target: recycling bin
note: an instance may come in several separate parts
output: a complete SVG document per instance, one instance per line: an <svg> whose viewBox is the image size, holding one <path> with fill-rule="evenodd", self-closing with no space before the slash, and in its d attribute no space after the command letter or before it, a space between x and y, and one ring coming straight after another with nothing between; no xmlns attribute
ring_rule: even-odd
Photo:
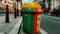
<svg viewBox="0 0 60 34"><path fill-rule="evenodd" d="M38 8L36 4L34 5L35 7L31 7L32 5L29 4L30 5L30 7L28 7L26 6L26 7L22 7L22 11L21 11L21 14L23 19L23 31L30 34L33 34L40 31L41 14L42 14L42 11L41 8L38 7ZM34 4L34 3L33 3ZM28 4L27 5L28 5Z"/></svg>
<svg viewBox="0 0 60 34"><path fill-rule="evenodd" d="M34 28L33 30L34 26L34 8L22 8L22 14L21 14L23 18L23 28L24 32L31 33L33 33Z"/></svg>

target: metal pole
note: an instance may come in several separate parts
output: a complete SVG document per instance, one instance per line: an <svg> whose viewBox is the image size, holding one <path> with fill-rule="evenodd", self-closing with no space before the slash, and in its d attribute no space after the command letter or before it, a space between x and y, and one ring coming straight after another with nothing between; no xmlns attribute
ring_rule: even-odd
<svg viewBox="0 0 60 34"><path fill-rule="evenodd" d="M48 8L50 11L51 7L51 0L48 0L48 4L49 2L48 7L50 8Z"/></svg>
<svg viewBox="0 0 60 34"><path fill-rule="evenodd" d="M6 5L6 23L10 22L9 21L9 14L8 9L8 5Z"/></svg>
<svg viewBox="0 0 60 34"><path fill-rule="evenodd" d="M14 17L16 20L17 16L16 6L16 2L13 0L12 1L14 2L13 7L15 12L14 13Z"/></svg>
<svg viewBox="0 0 60 34"><path fill-rule="evenodd" d="M17 16L19 16L18 7L18 1L17 4Z"/></svg>
<svg viewBox="0 0 60 34"><path fill-rule="evenodd" d="M21 2L21 8L22 6L22 0L20 0Z"/></svg>
<svg viewBox="0 0 60 34"><path fill-rule="evenodd" d="M17 16L16 11L17 13L16 8L14 8L15 12L14 13L14 17L16 20Z"/></svg>
<svg viewBox="0 0 60 34"><path fill-rule="evenodd" d="M22 0L20 0L21 2L21 9L22 7ZM22 13L22 11L20 12ZM23 14L21 14L21 15L22 15Z"/></svg>
<svg viewBox="0 0 60 34"><path fill-rule="evenodd" d="M51 5L51 0L48 0L48 12L47 12L50 16Z"/></svg>
<svg viewBox="0 0 60 34"><path fill-rule="evenodd" d="M45 0L43 0L43 10L44 8L43 13L46 14L46 9Z"/></svg>

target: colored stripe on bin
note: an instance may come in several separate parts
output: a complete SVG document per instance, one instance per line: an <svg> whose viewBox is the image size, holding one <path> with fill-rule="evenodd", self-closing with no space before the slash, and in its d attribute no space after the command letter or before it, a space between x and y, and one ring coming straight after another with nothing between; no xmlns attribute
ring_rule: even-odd
<svg viewBox="0 0 60 34"><path fill-rule="evenodd" d="M37 30L37 18L38 14L36 14L37 10L38 12L37 8L35 8L35 12L34 19L34 34L36 34Z"/></svg>
<svg viewBox="0 0 60 34"><path fill-rule="evenodd" d="M34 17L34 34L36 34L37 28L37 14L35 14Z"/></svg>

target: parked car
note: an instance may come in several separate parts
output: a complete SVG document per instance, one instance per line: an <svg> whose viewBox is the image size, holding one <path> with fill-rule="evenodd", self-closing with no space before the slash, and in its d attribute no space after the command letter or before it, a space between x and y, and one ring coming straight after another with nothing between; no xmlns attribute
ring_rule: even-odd
<svg viewBox="0 0 60 34"><path fill-rule="evenodd" d="M57 7L53 9L53 11L49 14L55 16L60 16L60 6L57 6Z"/></svg>

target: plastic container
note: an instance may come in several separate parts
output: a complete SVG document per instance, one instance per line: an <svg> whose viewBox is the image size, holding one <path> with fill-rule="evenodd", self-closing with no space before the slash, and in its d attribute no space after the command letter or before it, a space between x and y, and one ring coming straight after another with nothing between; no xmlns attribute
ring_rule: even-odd
<svg viewBox="0 0 60 34"><path fill-rule="evenodd" d="M40 31L40 24L41 18L40 18L42 13L41 6L35 2L31 2L31 3L26 4L22 6L22 13L21 14L23 18L23 31L29 33L29 34L33 34Z"/></svg>

